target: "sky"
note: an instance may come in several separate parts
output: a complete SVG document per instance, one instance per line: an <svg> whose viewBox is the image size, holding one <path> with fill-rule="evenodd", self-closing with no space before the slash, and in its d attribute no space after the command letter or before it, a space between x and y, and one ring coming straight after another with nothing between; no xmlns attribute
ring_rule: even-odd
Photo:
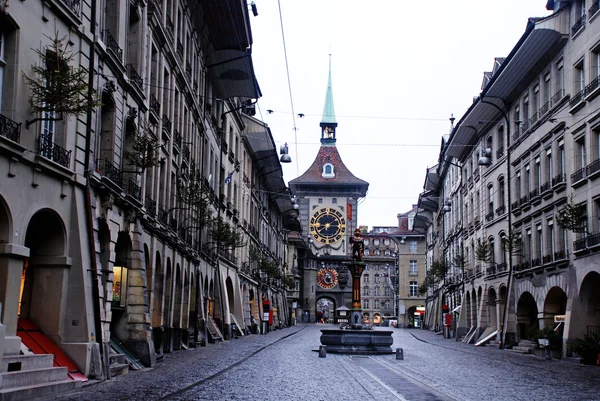
<svg viewBox="0 0 600 401"><path fill-rule="evenodd" d="M506 57L524 33L528 17L547 17L546 0L431 0L426 2L403 0L255 0L259 16L251 16L254 68L263 96L259 99L257 117L267 123L278 146L287 141L292 162L283 166L285 183L304 173L314 161L320 145L320 126L327 86L329 59L331 53L332 85L337 122L336 145L344 163L354 175L370 183L367 195L358 205L358 224L370 226L397 226L397 215L410 210L423 190L426 169L437 164L442 136L450 132L450 114L459 120L480 92L484 71L491 71L495 57Z"/></svg>

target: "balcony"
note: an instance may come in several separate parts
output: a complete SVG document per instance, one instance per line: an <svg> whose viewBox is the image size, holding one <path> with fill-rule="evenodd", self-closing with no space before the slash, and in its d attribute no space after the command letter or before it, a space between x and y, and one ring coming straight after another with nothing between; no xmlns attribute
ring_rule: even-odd
<svg viewBox="0 0 600 401"><path fill-rule="evenodd" d="M181 149L182 143L182 137L180 133L179 133L177 129L175 129L174 132L174 142L173 140L174 146L175 146L180 149Z"/></svg>
<svg viewBox="0 0 600 401"><path fill-rule="evenodd" d="M494 216L494 212L492 211L485 215L486 222L489 222L493 220Z"/></svg>
<svg viewBox="0 0 600 401"><path fill-rule="evenodd" d="M70 158L71 152L54 143L49 135L41 135L40 139L39 148L39 154L45 158L51 160L56 163L68 169L70 166Z"/></svg>
<svg viewBox="0 0 600 401"><path fill-rule="evenodd" d="M507 264L505 263L501 263L496 266L496 270L498 274L502 273L506 271L507 271Z"/></svg>
<svg viewBox="0 0 600 401"><path fill-rule="evenodd" d="M561 250L554 252L554 260L557 261L563 260L567 259L567 254L566 250Z"/></svg>
<svg viewBox="0 0 600 401"><path fill-rule="evenodd" d="M590 82L585 88L585 94L586 100L590 100L598 94L597 90L600 86L600 76L598 76Z"/></svg>
<svg viewBox="0 0 600 401"><path fill-rule="evenodd" d="M504 148L501 148L496 151L496 158L499 159L504 156Z"/></svg>
<svg viewBox="0 0 600 401"><path fill-rule="evenodd" d="M557 174L552 180L552 187L556 192L560 191L566 187L566 175L564 174Z"/></svg>
<svg viewBox="0 0 600 401"><path fill-rule="evenodd" d="M542 259L542 263L545 265L552 263L554 260L554 255L552 254L548 254L550 255L544 255Z"/></svg>
<svg viewBox="0 0 600 401"><path fill-rule="evenodd" d="M551 193L551 188L550 181L547 181L540 186L540 192L542 196L543 196L548 193Z"/></svg>
<svg viewBox="0 0 600 401"><path fill-rule="evenodd" d="M473 185L473 179L474 178L470 177L467 179L467 183L469 187L472 187Z"/></svg>
<svg viewBox="0 0 600 401"><path fill-rule="evenodd" d="M587 238L587 246L590 248L592 248L600 245L600 233L592 233L594 234L590 234Z"/></svg>
<svg viewBox="0 0 600 401"><path fill-rule="evenodd" d="M158 221L167 226L169 218L168 212L161 207L159 207L158 210Z"/></svg>
<svg viewBox="0 0 600 401"><path fill-rule="evenodd" d="M122 176L119 167L115 165L107 159L97 162L97 171L103 176L107 178L115 184L120 187L122 184Z"/></svg>
<svg viewBox="0 0 600 401"><path fill-rule="evenodd" d="M183 158L186 162L189 161L190 153L189 147L186 143L183 148Z"/></svg>
<svg viewBox="0 0 600 401"><path fill-rule="evenodd" d="M531 127L538 121L539 117L538 112L535 112L531 117L528 122L530 127Z"/></svg>
<svg viewBox="0 0 600 401"><path fill-rule="evenodd" d="M151 217L155 217L156 215L156 203L157 202L152 199L148 195L145 200L145 207L147 214L151 216Z"/></svg>
<svg viewBox="0 0 600 401"><path fill-rule="evenodd" d="M580 31L585 28L586 16L587 15L583 14L572 27L572 37L573 37Z"/></svg>
<svg viewBox="0 0 600 401"><path fill-rule="evenodd" d="M128 179L124 181L124 185L123 188L127 194L138 200L141 199L141 189L139 185L138 186L136 180L132 178L128 178Z"/></svg>
<svg viewBox="0 0 600 401"><path fill-rule="evenodd" d="M538 204L541 200L540 193L538 188L535 188L529 193L529 197L532 203L534 204Z"/></svg>
<svg viewBox="0 0 600 401"><path fill-rule="evenodd" d="M521 132L524 133L529 129L529 119L527 119L520 123Z"/></svg>
<svg viewBox="0 0 600 401"><path fill-rule="evenodd" d="M159 20L163 18L160 17L161 11L161 2L157 0L149 0L148 5L148 20L154 13L158 14L159 18Z"/></svg>
<svg viewBox="0 0 600 401"><path fill-rule="evenodd" d="M545 115L550 109L552 105L552 103L549 99L544 105L543 104L539 111L539 116L541 117Z"/></svg>
<svg viewBox="0 0 600 401"><path fill-rule="evenodd" d="M541 266L542 261L540 258L536 258L531 260L531 266L532 268Z"/></svg>
<svg viewBox="0 0 600 401"><path fill-rule="evenodd" d="M192 80L192 68L189 62L186 62L186 72L188 76L188 79ZM197 90L197 83L194 82L195 87L194 88L195 93Z"/></svg>
<svg viewBox="0 0 600 401"><path fill-rule="evenodd" d="M81 0L61 0L61 3L65 5L68 9L69 10L78 17L80 17L81 4Z"/></svg>
<svg viewBox="0 0 600 401"><path fill-rule="evenodd" d="M169 118L165 115L163 115L162 120L163 131L165 131L169 134L170 134L172 126L172 123Z"/></svg>
<svg viewBox="0 0 600 401"><path fill-rule="evenodd" d="M479 169L476 169L474 172L474 181L477 182L480 178L480 174Z"/></svg>
<svg viewBox="0 0 600 401"><path fill-rule="evenodd" d="M495 265L488 267L486 270L486 276L491 276L496 274L496 266Z"/></svg>
<svg viewBox="0 0 600 401"><path fill-rule="evenodd" d="M519 202L518 200L511 203L511 209L514 215L520 213L520 200Z"/></svg>
<svg viewBox="0 0 600 401"><path fill-rule="evenodd" d="M167 15L166 28L167 34L169 34L172 39L174 35L174 24L168 12Z"/></svg>
<svg viewBox="0 0 600 401"><path fill-rule="evenodd" d="M20 141L21 123L16 123L16 122L1 114L0 115L0 136L6 137L8 139L14 142L19 143Z"/></svg>
<svg viewBox="0 0 600 401"><path fill-rule="evenodd" d="M183 45L179 39L177 42L177 49L176 51L179 58L182 63L183 61Z"/></svg>
<svg viewBox="0 0 600 401"><path fill-rule="evenodd" d="M136 85L138 90L142 92L143 92L143 79L138 73L134 67L133 64L128 64L127 67L127 71L130 81L131 81Z"/></svg>
<svg viewBox="0 0 600 401"><path fill-rule="evenodd" d="M585 174L586 170L585 168L582 168L571 174L571 185L574 187L582 184L584 179L586 178Z"/></svg>
<svg viewBox="0 0 600 401"><path fill-rule="evenodd" d="M150 105L150 110L156 114L156 116L159 116L160 114L160 109L161 105L159 101L157 99L154 94L151 94L150 97L150 102L149 107Z"/></svg>
<svg viewBox="0 0 600 401"><path fill-rule="evenodd" d="M594 15L599 11L600 7L600 1L596 0L589 9L588 11L589 19L591 20Z"/></svg>
<svg viewBox="0 0 600 401"><path fill-rule="evenodd" d="M109 30L105 30L104 33L104 39L106 43L107 48L110 50L119 61L122 62L123 58L123 51L120 47L117 41L112 35Z"/></svg>
<svg viewBox="0 0 600 401"><path fill-rule="evenodd" d="M553 96L551 99L551 104L554 106L560 102L560 100L564 98L565 97L565 93L564 89L559 89Z"/></svg>
<svg viewBox="0 0 600 401"><path fill-rule="evenodd" d="M502 205L495 209L496 214L499 216L505 213L506 207L505 205Z"/></svg>
<svg viewBox="0 0 600 401"><path fill-rule="evenodd" d="M587 177L591 179L596 177L600 171L600 159L597 159L586 166L586 173Z"/></svg>
<svg viewBox="0 0 600 401"><path fill-rule="evenodd" d="M575 253L580 252L586 250L587 246L587 238L583 237L573 242L573 250Z"/></svg>
<svg viewBox="0 0 600 401"><path fill-rule="evenodd" d="M574 109L578 109L578 106L582 105L585 92L585 89L582 89L582 90L573 96L569 101L569 105L571 109L571 112L577 111Z"/></svg>
<svg viewBox="0 0 600 401"><path fill-rule="evenodd" d="M530 206L529 203L529 196L528 194L520 198L519 202L521 207L526 207Z"/></svg>
<svg viewBox="0 0 600 401"><path fill-rule="evenodd" d="M229 159L230 163L234 163L235 159L234 155L233 150L229 150L228 157L228 161Z"/></svg>

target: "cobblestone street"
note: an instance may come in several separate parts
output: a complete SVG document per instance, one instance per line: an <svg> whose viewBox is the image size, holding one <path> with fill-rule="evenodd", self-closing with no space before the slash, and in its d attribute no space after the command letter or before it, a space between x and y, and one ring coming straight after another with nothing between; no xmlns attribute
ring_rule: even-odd
<svg viewBox="0 0 600 401"><path fill-rule="evenodd" d="M600 398L600 368L575 364L559 360L548 361L531 355L523 355L499 350L493 347L476 347L445 339L428 331L404 329L394 329L394 348L403 347L405 360L396 360L393 354L368 358L328 354L326 358L319 358L315 350L319 345L320 329L329 325L300 325L262 335L255 335L218 343L201 348L169 354L156 368L133 372L110 381L88 385L76 392L51 399L64 401L129 400L397 400L592 400Z"/></svg>

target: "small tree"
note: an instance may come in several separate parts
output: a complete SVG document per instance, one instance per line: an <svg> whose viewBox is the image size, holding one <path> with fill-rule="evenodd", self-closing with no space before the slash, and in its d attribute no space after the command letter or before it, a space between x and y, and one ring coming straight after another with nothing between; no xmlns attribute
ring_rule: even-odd
<svg viewBox="0 0 600 401"><path fill-rule="evenodd" d="M573 194L571 194L567 200L566 205L556 212L555 218L558 225L567 230L577 233L587 233L587 220L585 204L582 203L576 204L573 199Z"/></svg>
<svg viewBox="0 0 600 401"><path fill-rule="evenodd" d="M55 121L83 115L101 105L99 94L94 90L89 88L87 71L80 67L74 67L70 65L75 60L76 54L70 51L67 36L60 37L56 30L54 37L46 36L51 42L50 50L46 51L34 49L40 58L41 64L32 66L32 77L23 72L24 79L31 91L30 102L32 113L46 113L47 117L38 119Z"/></svg>
<svg viewBox="0 0 600 401"><path fill-rule="evenodd" d="M491 248L488 242L484 240L484 241L478 243L478 244L475 250L475 258L480 261L485 262L490 262L491 260Z"/></svg>
<svg viewBox="0 0 600 401"><path fill-rule="evenodd" d="M223 219L224 218L220 216L211 220L212 225L210 231L213 245L223 249L232 249L244 247L247 243L243 232L237 228L233 227Z"/></svg>
<svg viewBox="0 0 600 401"><path fill-rule="evenodd" d="M143 171L150 167L154 167L160 164L160 161L158 153L158 149L160 146L158 139L148 131L146 129L142 135L134 135L131 146L131 150L126 150L123 155L130 166L135 166Z"/></svg>

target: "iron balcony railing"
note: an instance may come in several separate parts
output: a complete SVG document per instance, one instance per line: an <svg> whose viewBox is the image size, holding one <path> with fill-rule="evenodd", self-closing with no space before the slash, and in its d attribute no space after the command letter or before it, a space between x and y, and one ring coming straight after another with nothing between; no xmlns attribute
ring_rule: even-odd
<svg viewBox="0 0 600 401"><path fill-rule="evenodd" d="M172 123L169 118L165 115L163 115L162 119L163 129L169 133L170 133L172 125Z"/></svg>
<svg viewBox="0 0 600 401"><path fill-rule="evenodd" d="M591 234L587 237L588 241L587 243L588 247L592 247L596 246L600 244L600 233L595 233Z"/></svg>
<svg viewBox="0 0 600 401"><path fill-rule="evenodd" d="M534 200L533 199L538 197L539 195L539 190L538 188L534 188L529 194L530 199Z"/></svg>
<svg viewBox="0 0 600 401"><path fill-rule="evenodd" d="M496 266L497 269L497 273L501 273L507 270L507 264L505 263L501 263Z"/></svg>
<svg viewBox="0 0 600 401"><path fill-rule="evenodd" d="M529 126L533 126L538 120L539 118L538 112L535 112L531 117L529 120Z"/></svg>
<svg viewBox="0 0 600 401"><path fill-rule="evenodd" d="M496 158L499 159L504 155L504 148L501 148L497 150L496 154Z"/></svg>
<svg viewBox="0 0 600 401"><path fill-rule="evenodd" d="M39 154L44 157L53 161L62 166L66 168L70 168L70 158L71 152L54 143L50 135L42 135L40 138L40 143Z"/></svg>
<svg viewBox="0 0 600 401"><path fill-rule="evenodd" d="M175 129L174 134L174 145L178 147L179 148L181 148L182 144L182 137L180 133L179 133L177 129Z"/></svg>
<svg viewBox="0 0 600 401"><path fill-rule="evenodd" d="M550 109L552 104L550 100L548 101L542 105L539 111L539 115L542 116L547 113Z"/></svg>
<svg viewBox="0 0 600 401"><path fill-rule="evenodd" d="M18 123L5 116L0 113L0 136L3 136L14 142L19 143L20 141L21 123Z"/></svg>
<svg viewBox="0 0 600 401"><path fill-rule="evenodd" d="M585 93L586 97L588 95L598 88L600 79L600 76L598 76L592 80L585 88Z"/></svg>
<svg viewBox="0 0 600 401"><path fill-rule="evenodd" d="M123 188L127 194L139 200L141 197L141 187L137 184L136 180L132 178L128 178L124 183L124 188Z"/></svg>
<svg viewBox="0 0 600 401"><path fill-rule="evenodd" d="M153 217L156 216L156 201L155 201L151 198L148 195L145 200L145 207L148 214Z"/></svg>
<svg viewBox="0 0 600 401"><path fill-rule="evenodd" d="M587 247L587 238L583 237L573 242L573 248L574 252L585 250Z"/></svg>
<svg viewBox="0 0 600 401"><path fill-rule="evenodd" d="M541 193L544 193L550 190L551 186L550 185L550 181L546 181L548 182L543 183L540 188Z"/></svg>
<svg viewBox="0 0 600 401"><path fill-rule="evenodd" d="M552 263L554 260L554 254L550 253L552 254L544 255L542 259L542 263L545 265L546 264Z"/></svg>
<svg viewBox="0 0 600 401"><path fill-rule="evenodd" d="M573 107L582 102L585 91L585 89L583 89L572 97L569 101L570 106Z"/></svg>
<svg viewBox="0 0 600 401"><path fill-rule="evenodd" d="M572 36L573 36L585 27L586 16L584 13L573 26L572 29Z"/></svg>
<svg viewBox="0 0 600 401"><path fill-rule="evenodd" d="M150 103L149 105L151 110L155 112L157 116L160 114L160 103L153 93L150 96Z"/></svg>
<svg viewBox="0 0 600 401"><path fill-rule="evenodd" d="M103 159L105 160L98 161L97 165L98 171L103 176L107 178L119 186L123 185L122 184L122 175L120 169L110 161L107 159Z"/></svg>
<svg viewBox="0 0 600 401"><path fill-rule="evenodd" d="M495 209L497 215L501 215L505 213L506 207L505 205L502 205Z"/></svg>
<svg viewBox="0 0 600 401"><path fill-rule="evenodd" d="M80 15L81 5L81 1L79 0L61 0L62 3L72 12L79 17Z"/></svg>
<svg viewBox="0 0 600 401"><path fill-rule="evenodd" d="M177 54L182 62L183 60L183 45L179 39L177 42L177 51L176 49Z"/></svg>
<svg viewBox="0 0 600 401"><path fill-rule="evenodd" d="M586 166L586 172L587 176L590 176L600 171L600 159L597 159Z"/></svg>
<svg viewBox="0 0 600 401"><path fill-rule="evenodd" d="M585 168L582 168L571 174L571 182L574 183L579 181L585 178Z"/></svg>
<svg viewBox="0 0 600 401"><path fill-rule="evenodd" d="M159 207L158 210L158 219L162 224L167 225L168 224L169 216L167 211L161 207Z"/></svg>
<svg viewBox="0 0 600 401"><path fill-rule="evenodd" d="M553 96L551 99L552 105L556 105L565 95L565 93L564 89L559 89Z"/></svg>
<svg viewBox="0 0 600 401"><path fill-rule="evenodd" d="M555 261L567 259L566 258L567 255L566 250L562 250L554 252L554 259Z"/></svg>
<svg viewBox="0 0 600 401"><path fill-rule="evenodd" d="M109 30L105 30L104 32L105 34L105 38L106 44L109 50L111 50L114 54L119 60L120 61L122 61L123 57L123 51L120 47L117 41L112 35Z"/></svg>
<svg viewBox="0 0 600 401"><path fill-rule="evenodd" d="M589 19L590 18L600 9L600 1L596 0L589 9L588 11L589 15Z"/></svg>
<svg viewBox="0 0 600 401"><path fill-rule="evenodd" d="M487 214L486 214L485 218L487 222L493 221L492 220L494 216L494 212L492 211Z"/></svg>
<svg viewBox="0 0 600 401"><path fill-rule="evenodd" d="M137 86L140 91L143 91L143 79L138 73L133 65L134 64L128 64L127 67L130 80L134 82Z"/></svg>
<svg viewBox="0 0 600 401"><path fill-rule="evenodd" d="M564 174L557 174L552 180L552 184L553 188L555 186L566 182L566 175Z"/></svg>

